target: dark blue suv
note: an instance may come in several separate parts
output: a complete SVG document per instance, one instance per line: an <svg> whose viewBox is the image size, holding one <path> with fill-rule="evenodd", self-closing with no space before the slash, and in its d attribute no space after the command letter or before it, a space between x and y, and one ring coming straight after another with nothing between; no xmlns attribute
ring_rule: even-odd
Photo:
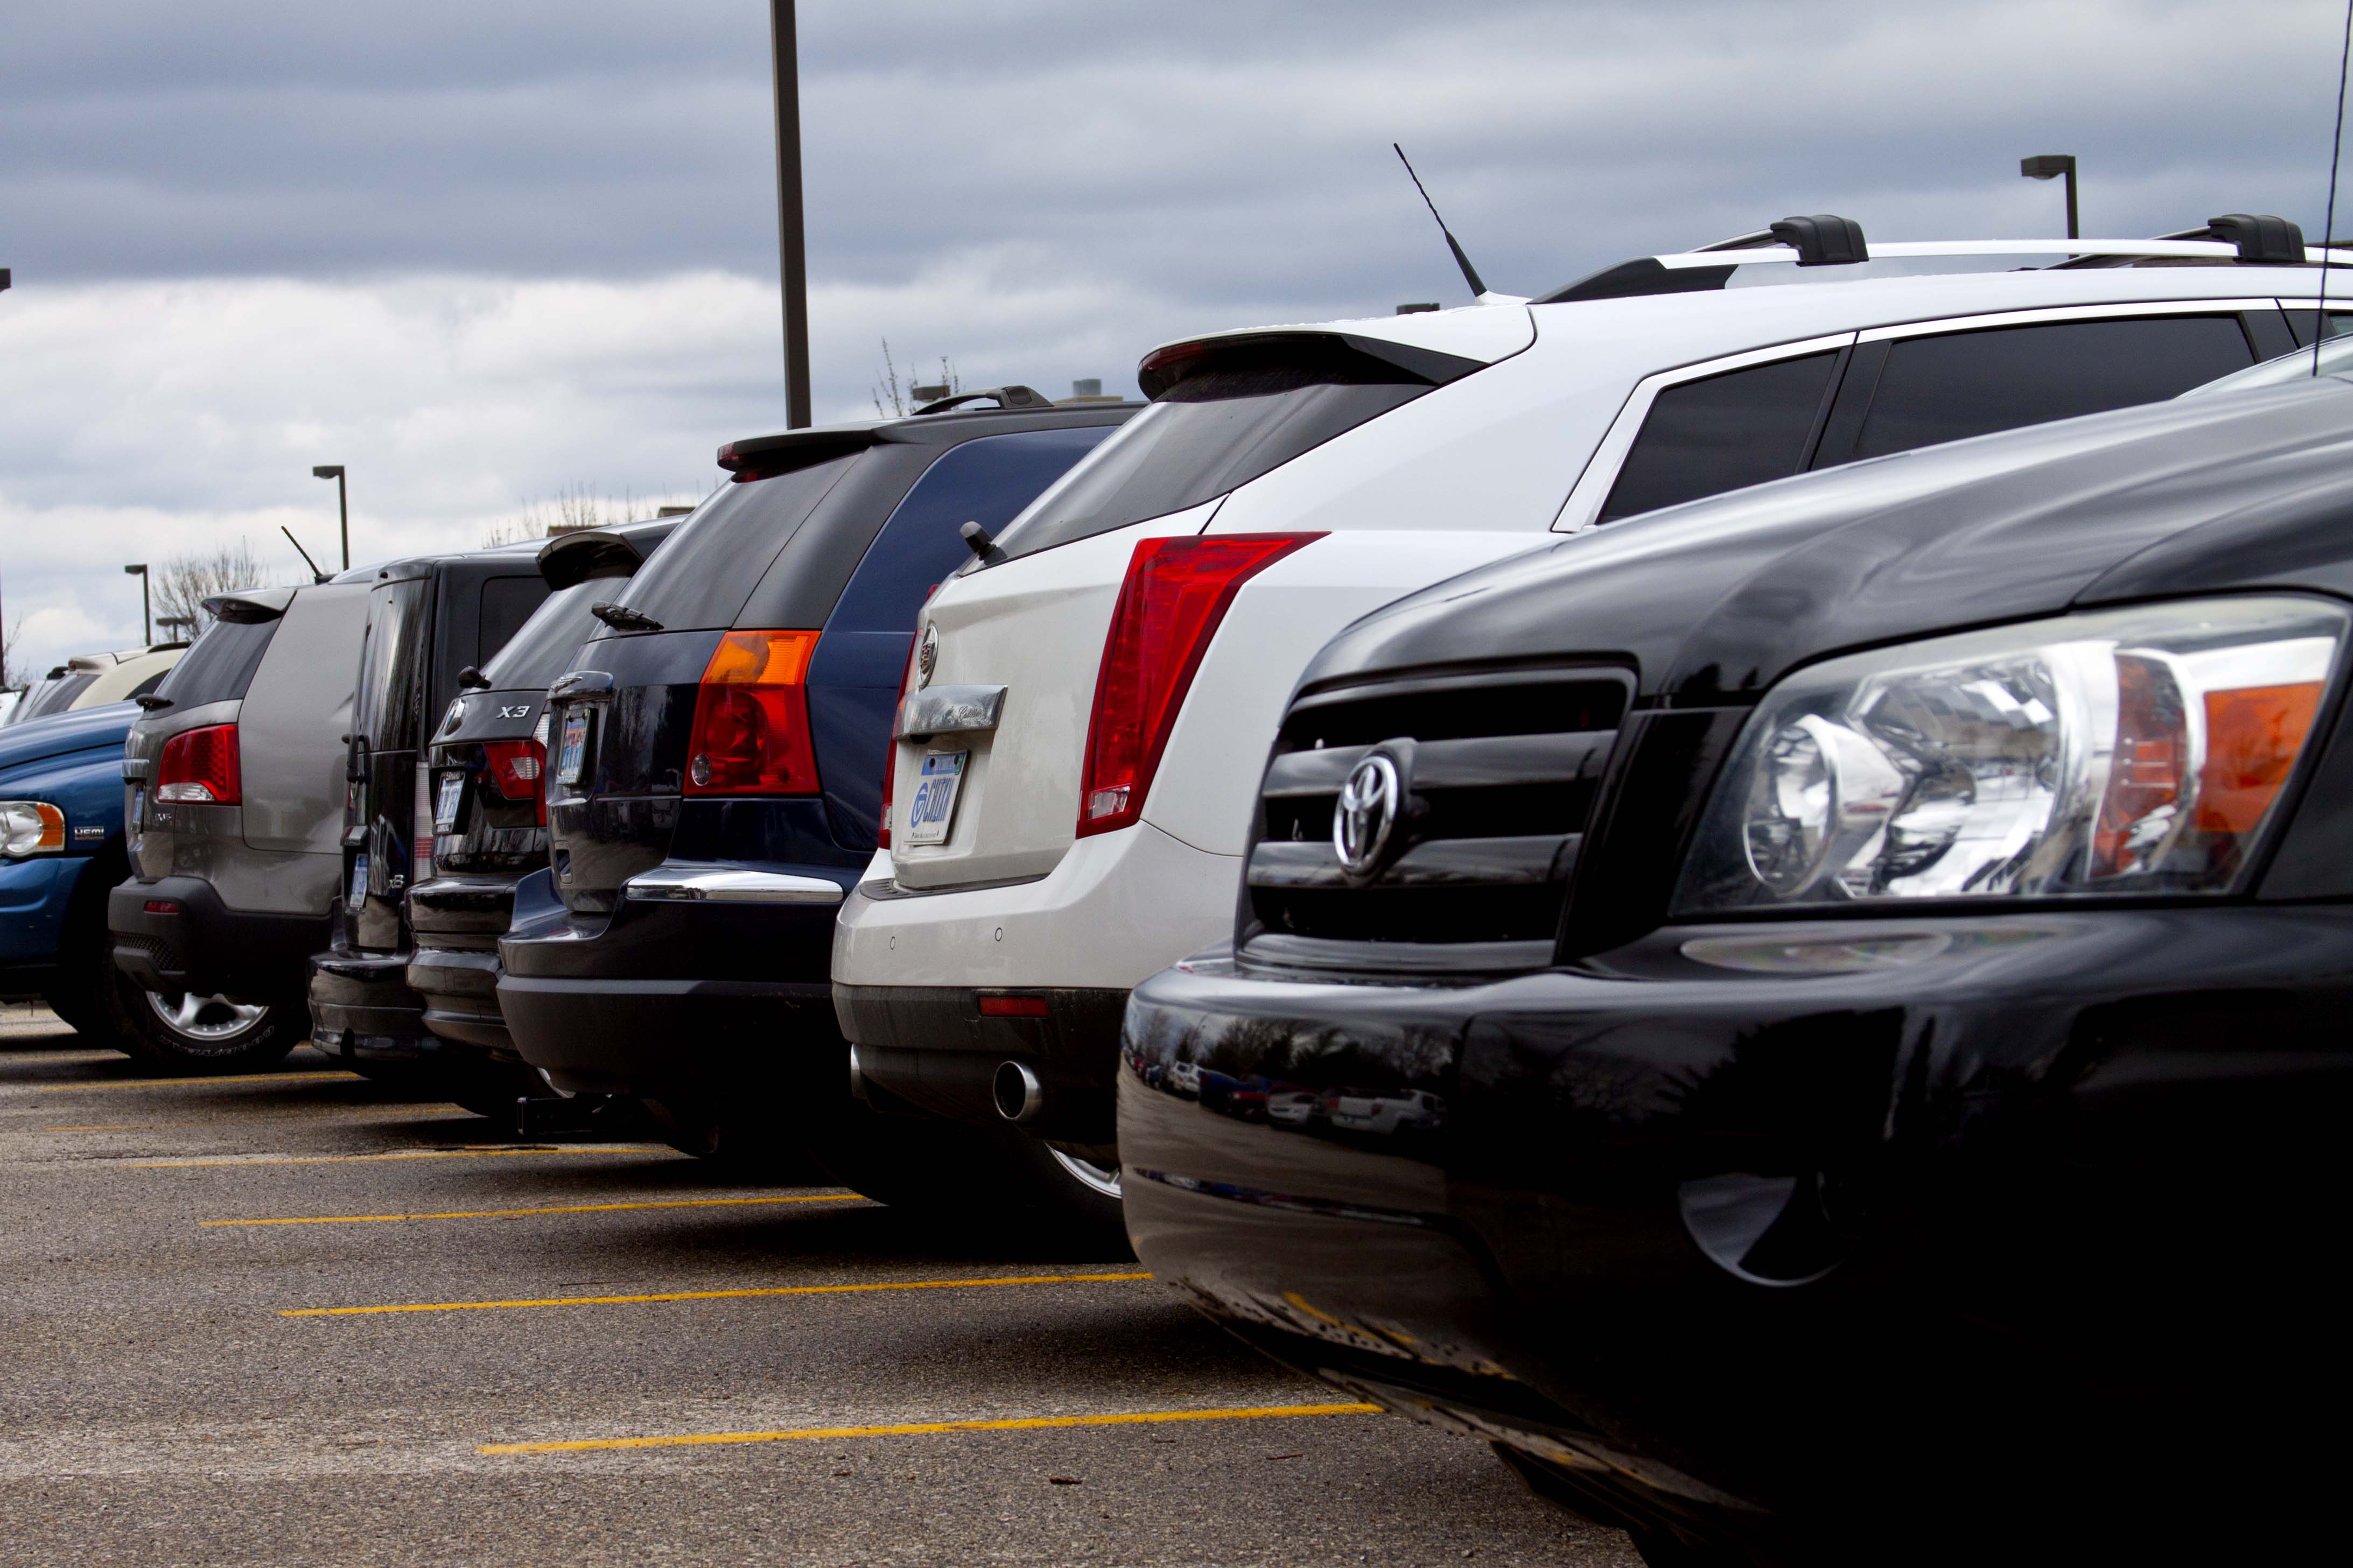
<svg viewBox="0 0 2353 1568"><path fill-rule="evenodd" d="M896 1180L949 1152L961 1129L877 1115L850 1098L846 1046L835 1025L828 976L835 912L877 848L887 748L919 609L934 587L971 555L965 525L997 531L1142 405L1055 405L1027 388L1006 387L992 409L963 404L897 420L807 430L728 445L718 459L734 477L681 525L659 555L596 612L604 626L550 690L548 805L553 865L517 887L513 926L500 944L499 1005L517 1051L560 1090L639 1096L682 1150L754 1164L807 1150L875 1197L916 1196Z"/></svg>

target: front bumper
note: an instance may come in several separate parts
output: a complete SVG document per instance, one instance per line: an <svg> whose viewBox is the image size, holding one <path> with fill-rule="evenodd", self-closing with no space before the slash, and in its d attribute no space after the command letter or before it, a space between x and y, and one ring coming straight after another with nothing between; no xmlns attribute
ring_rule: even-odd
<svg viewBox="0 0 2353 1568"><path fill-rule="evenodd" d="M826 971L837 904L622 900L609 916L575 916L548 895L545 873L536 873L517 886L513 926L498 945L497 1004L517 1054L565 1091L638 1095L655 1099L709 1096L809 1068L838 1073L845 1043L836 1028ZM853 868L792 867L778 871L849 885Z"/></svg>
<svg viewBox="0 0 2353 1568"><path fill-rule="evenodd" d="M1047 1089L1040 1134L1088 1142L1109 1142L1119 1014L1127 989L1141 978L1216 937L1230 924L1240 859L1197 849L1148 823L1077 840L1047 876L1033 881L962 890L902 891L883 876L862 882L840 910L830 965L841 1029L859 1047L860 1076L890 1095L941 1114L983 1122L999 1120L990 1084L1000 1064L1013 1060L1032 1068ZM994 995L1046 1004L1044 1016L985 1016L979 1001Z"/></svg>
<svg viewBox="0 0 2353 1568"><path fill-rule="evenodd" d="M23 971L26 983L50 972L58 958L68 910L83 870L90 864L90 857L79 855L44 855L16 860L0 859L0 968Z"/></svg>
<svg viewBox="0 0 2353 1568"><path fill-rule="evenodd" d="M2130 1498L2179 1519L2171 1442L2205 1418L2245 1433L2345 1376L2324 1319L2344 1181L2332 1155L2353 1102L2353 910L2241 907L1678 928L1571 968L1461 989L1284 983L1242 977L1222 958L1193 960L1139 986L1128 1012L1118 1100L1127 1221L1144 1262L1273 1353L1405 1413L1498 1439L1569 1476L1605 1517L1777 1550L1927 1517L2083 1516ZM2222 1497L2254 1462L2207 1447L2200 1483Z"/></svg>
<svg viewBox="0 0 2353 1568"><path fill-rule="evenodd" d="M146 990L166 993L184 992L277 1001L301 995L311 955L328 945L332 932L329 915L245 910L228 907L210 882L194 877L167 877L152 882L126 881L109 893L108 916L114 963Z"/></svg>

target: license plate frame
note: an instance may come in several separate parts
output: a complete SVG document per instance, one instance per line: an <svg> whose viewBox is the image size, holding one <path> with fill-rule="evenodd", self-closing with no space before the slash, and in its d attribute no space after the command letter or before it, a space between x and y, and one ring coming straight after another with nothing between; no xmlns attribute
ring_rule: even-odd
<svg viewBox="0 0 2353 1568"><path fill-rule="evenodd" d="M367 895L369 865L367 854L364 850L354 858L347 901L348 907L355 910L364 905Z"/></svg>
<svg viewBox="0 0 2353 1568"><path fill-rule="evenodd" d="M953 830L955 815L971 752L967 751L926 752L922 759L916 784L909 801L906 842L912 846L934 846L945 843Z"/></svg>
<svg viewBox="0 0 2353 1568"><path fill-rule="evenodd" d="M438 783L433 830L437 837L457 833L463 800L465 775L460 772L451 771L442 774Z"/></svg>
<svg viewBox="0 0 2353 1568"><path fill-rule="evenodd" d="M564 711L555 778L557 783L569 787L577 785L585 771L591 731L591 710L585 707L572 707Z"/></svg>

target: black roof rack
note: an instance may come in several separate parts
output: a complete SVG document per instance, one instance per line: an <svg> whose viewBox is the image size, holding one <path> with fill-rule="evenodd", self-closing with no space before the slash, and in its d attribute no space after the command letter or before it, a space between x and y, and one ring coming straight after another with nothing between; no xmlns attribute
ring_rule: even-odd
<svg viewBox="0 0 2353 1568"><path fill-rule="evenodd" d="M1732 251L1785 246L1796 251L1798 266L1852 265L1870 259L1862 227L1853 220L1832 215L1787 217L1766 227L1694 247L1694 253ZM1670 268L1647 256L1617 264L1583 277L1530 301L1540 304L1712 290L1723 288L1736 271L1736 266Z"/></svg>
<svg viewBox="0 0 2353 1568"><path fill-rule="evenodd" d="M1055 406L1052 401L1031 388L1018 384L1008 384L951 395L926 404L913 410L913 417L949 411L971 401L985 398L994 399L999 407L1005 409L1050 408Z"/></svg>

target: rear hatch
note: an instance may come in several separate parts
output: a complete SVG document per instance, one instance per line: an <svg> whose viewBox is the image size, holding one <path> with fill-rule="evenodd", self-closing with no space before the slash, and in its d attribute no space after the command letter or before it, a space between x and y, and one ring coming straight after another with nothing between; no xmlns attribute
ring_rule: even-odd
<svg viewBox="0 0 2353 1568"><path fill-rule="evenodd" d="M134 874L145 881L174 875L209 876L214 848L243 843L244 771L238 725L243 699L275 637L294 589L256 591L210 602L219 619L199 637L141 705L145 710L126 737L123 765L127 841Z"/></svg>
<svg viewBox="0 0 2353 1568"><path fill-rule="evenodd" d="M1190 672L1180 646L1190 633L1195 658L1240 581L1294 546L1239 544L1166 600L1137 606L1160 651L1176 650L1176 668L1141 673L1151 714L1108 692L1109 710L1098 710L1098 678L1115 609L1148 542L1202 532L1227 493L1309 450L1489 363L1408 342L1331 328L1235 334L1173 345L1146 357L1138 376L1155 401L1029 507L999 540L1001 558L961 574L927 606L923 635L934 651L923 686L1005 689L994 729L905 739L895 750L892 846L894 879L906 888L945 888L1046 876L1076 839L1087 794L1100 797L1092 832L1132 822L1144 803L1134 781L1090 777L1091 735L1125 738L1148 752L1156 719L1173 720ZM1496 324L1480 349L1500 358L1529 341L1525 311L1471 312ZM943 777L957 778L946 814L910 827L909 808L918 791L936 808ZM1413 317L1411 337L1439 338Z"/></svg>
<svg viewBox="0 0 2353 1568"><path fill-rule="evenodd" d="M339 933L346 946L363 952L396 952L403 946L401 907L412 875L418 790L417 754L427 721L427 678L434 611L433 577L422 574L379 581L371 588L353 702L353 727L347 742L347 791L343 834L343 900Z"/></svg>

